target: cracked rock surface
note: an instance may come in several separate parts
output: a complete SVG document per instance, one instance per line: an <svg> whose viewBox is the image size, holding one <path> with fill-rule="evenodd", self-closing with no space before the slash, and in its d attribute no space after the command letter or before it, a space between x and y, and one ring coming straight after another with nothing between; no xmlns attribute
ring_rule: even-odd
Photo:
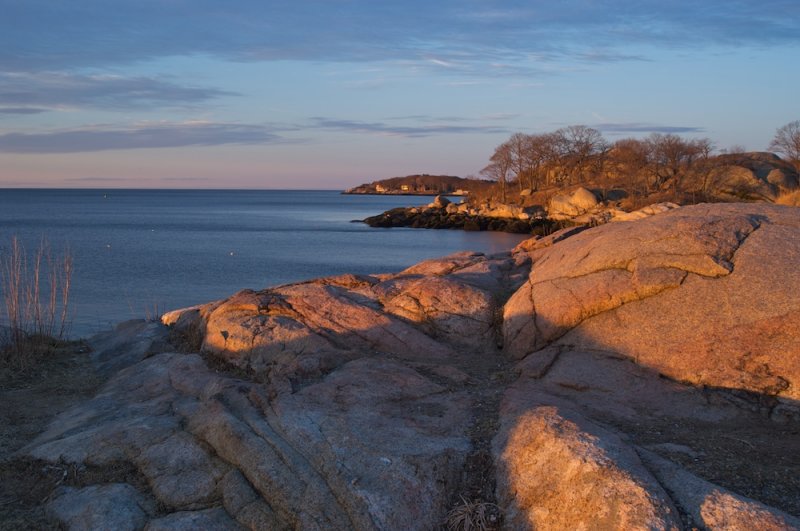
<svg viewBox="0 0 800 531"><path fill-rule="evenodd" d="M682 208L648 218L584 230L568 229L492 257L468 252L423 262L397 274L333 277L258 291L244 290L227 299L165 314L172 344L165 342L166 328L130 323L95 339L93 359L110 377L95 397L61 414L17 456L95 470L123 465L132 471L128 482L94 473L92 484L55 489L47 501L50 518L67 528L194 529L437 529L445 524L450 510L462 500L497 504L495 527L510 529L746 529L755 521L769 529L799 529L800 381L800 211L786 207L717 204Z"/></svg>

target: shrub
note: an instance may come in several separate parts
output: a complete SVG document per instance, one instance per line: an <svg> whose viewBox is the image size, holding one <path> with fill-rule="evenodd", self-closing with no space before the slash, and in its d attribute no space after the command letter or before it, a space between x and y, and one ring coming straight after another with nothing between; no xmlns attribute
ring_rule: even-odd
<svg viewBox="0 0 800 531"><path fill-rule="evenodd" d="M29 259L24 247L17 238L13 236L9 249L0 256L0 285L2 293L2 311L5 323L4 337L0 339L0 361L19 367L28 366L35 358L51 351L65 340L69 326L69 297L73 267L72 255L66 250L58 259L54 258L46 241L42 240L34 255Z"/></svg>

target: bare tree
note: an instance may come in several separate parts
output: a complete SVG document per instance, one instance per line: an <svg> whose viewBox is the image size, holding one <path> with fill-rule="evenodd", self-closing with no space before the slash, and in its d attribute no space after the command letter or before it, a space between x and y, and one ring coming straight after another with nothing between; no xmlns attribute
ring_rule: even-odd
<svg viewBox="0 0 800 531"><path fill-rule="evenodd" d="M742 154L747 152L748 150L745 145L737 144L733 144L726 148L720 149L720 154L737 155Z"/></svg>
<svg viewBox="0 0 800 531"><path fill-rule="evenodd" d="M708 138L701 138L690 141L690 144L696 159L693 164L691 170L696 183L699 183L701 192L706 200L710 197L709 193L711 184L711 179L714 174L714 169L716 165L713 159L712 154L716 148L714 142Z"/></svg>
<svg viewBox="0 0 800 531"><path fill-rule="evenodd" d="M683 179L690 169L695 160L703 153L710 153L712 144L708 142L686 141L674 134L667 134L653 133L646 141L649 145L650 167L654 180L655 188L665 188L671 186L676 194L681 191Z"/></svg>
<svg viewBox="0 0 800 531"><path fill-rule="evenodd" d="M519 132L513 134L505 144L509 147L510 169L513 173L519 187L520 192L523 190L525 178L530 171L532 164L530 149L530 136Z"/></svg>
<svg viewBox="0 0 800 531"><path fill-rule="evenodd" d="M559 129L557 132L561 154L561 161L564 166L566 176L573 182L577 176L579 180L585 177L588 169L594 166L597 170L599 160L608 149L608 144L598 130L582 125L575 125Z"/></svg>
<svg viewBox="0 0 800 531"><path fill-rule="evenodd" d="M512 149L508 142L498 146L490 159L490 164L481 170L481 174L492 180L496 180L500 184L501 194L501 201L506 204L507 198L506 185L508 180L508 176L512 169Z"/></svg>
<svg viewBox="0 0 800 531"><path fill-rule="evenodd" d="M707 160L716 147L714 142L708 138L701 138L699 139L695 139L690 142L698 157L702 160Z"/></svg>
<svg viewBox="0 0 800 531"><path fill-rule="evenodd" d="M529 188L537 191L541 185L551 184L549 177L560 164L561 152L561 139L556 133L545 133L543 134L528 135L527 142L528 172L526 176Z"/></svg>
<svg viewBox="0 0 800 531"><path fill-rule="evenodd" d="M800 169L800 120L796 120L783 126L777 130L774 137L769 145L769 149L782 154L791 162Z"/></svg>
<svg viewBox="0 0 800 531"><path fill-rule="evenodd" d="M609 153L609 161L616 173L623 177L630 192L645 194L649 191L648 181L646 173L650 160L650 146L648 142L634 138L626 138L616 141Z"/></svg>

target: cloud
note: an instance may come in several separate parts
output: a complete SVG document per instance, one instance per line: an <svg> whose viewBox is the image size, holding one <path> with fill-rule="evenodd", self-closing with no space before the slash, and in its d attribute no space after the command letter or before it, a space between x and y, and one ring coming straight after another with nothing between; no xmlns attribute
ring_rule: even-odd
<svg viewBox="0 0 800 531"><path fill-rule="evenodd" d="M111 109L123 109L148 108L170 106L188 106L233 93L214 89L182 86L163 79L144 77L127 77L104 75L83 75L47 72L42 73L10 72L0 72L0 106L22 109L34 108L40 112L45 108L72 108L77 107Z"/></svg>
<svg viewBox="0 0 800 531"><path fill-rule="evenodd" d="M382 122L368 122L318 117L311 118L314 128L335 131L392 136L400 136L414 138L427 137L446 134L480 134L509 133L508 129L490 125L483 126L477 125L431 124L432 125L411 126L395 125Z"/></svg>
<svg viewBox="0 0 800 531"><path fill-rule="evenodd" d="M498 113L488 114L482 117L482 119L489 120L512 120L518 118L523 115L519 113L506 113L500 112Z"/></svg>
<svg viewBox="0 0 800 531"><path fill-rule="evenodd" d="M654 124L638 123L602 123L592 126L596 129L603 132L615 134L628 133L657 133L670 134L693 133L700 133L705 132L705 128L694 126L671 126Z"/></svg>
<svg viewBox="0 0 800 531"><path fill-rule="evenodd" d="M30 107L0 107L0 114L24 115L37 114L47 112L47 109L38 108Z"/></svg>
<svg viewBox="0 0 800 531"><path fill-rule="evenodd" d="M575 56L578 60L588 63L611 63L633 61L645 61L649 60L643 55L637 54L620 53L606 50L591 50L589 51L576 53Z"/></svg>
<svg viewBox="0 0 800 531"><path fill-rule="evenodd" d="M424 114L416 114L418 115L395 116L384 118L388 121L411 121L432 123L451 122L465 122L470 120L466 117L450 116L436 116Z"/></svg>
<svg viewBox="0 0 800 531"><path fill-rule="evenodd" d="M224 4L211 0L172 0L165 2L134 0L29 1L0 0L0 70L15 71L61 70L135 63L164 57L204 55L239 61L305 60L314 61L410 61L445 72L458 72L472 65L487 65L494 62L525 66L526 61L571 57L578 61L612 61L638 59L624 50L649 46L695 49L699 46L768 46L800 43L800 4L787 0L697 1L693 0L615 0L546 2L542 0L511 0L501 3L478 0L383 0L265 2L258 0L233 0Z"/></svg>
<svg viewBox="0 0 800 531"><path fill-rule="evenodd" d="M166 181L171 182L194 182L211 181L212 179L208 177L198 177L194 176L190 177L150 177L150 178L138 176L137 179L137 183L146 182L162 182ZM63 179L65 182L76 183L104 183L115 182L117 179L113 177L68 177Z"/></svg>
<svg viewBox="0 0 800 531"><path fill-rule="evenodd" d="M387 121L408 121L428 123L459 122L482 121L503 121L516 119L523 116L519 113L496 112L475 117L455 116L438 116L425 114L421 114L400 116L394 116L383 118Z"/></svg>
<svg viewBox="0 0 800 531"><path fill-rule="evenodd" d="M150 148L168 148L192 146L212 146L232 144L250 145L283 143L291 142L274 133L272 129L267 126L235 124L196 122L187 123L169 123L147 124L126 128L116 128L108 126L99 126L39 133L8 133L0 135L0 153L34 154L57 153L71 153Z"/></svg>

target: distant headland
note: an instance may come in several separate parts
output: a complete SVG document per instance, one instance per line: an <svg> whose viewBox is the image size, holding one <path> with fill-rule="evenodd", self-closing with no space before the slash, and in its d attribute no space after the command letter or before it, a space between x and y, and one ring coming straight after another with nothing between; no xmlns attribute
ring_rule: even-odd
<svg viewBox="0 0 800 531"><path fill-rule="evenodd" d="M465 195L480 190L489 190L495 183L488 180L465 178L456 176L442 175L416 174L400 177L394 177L365 184L349 189L342 193L347 194L386 195L415 195L432 196L444 194L449 195Z"/></svg>

